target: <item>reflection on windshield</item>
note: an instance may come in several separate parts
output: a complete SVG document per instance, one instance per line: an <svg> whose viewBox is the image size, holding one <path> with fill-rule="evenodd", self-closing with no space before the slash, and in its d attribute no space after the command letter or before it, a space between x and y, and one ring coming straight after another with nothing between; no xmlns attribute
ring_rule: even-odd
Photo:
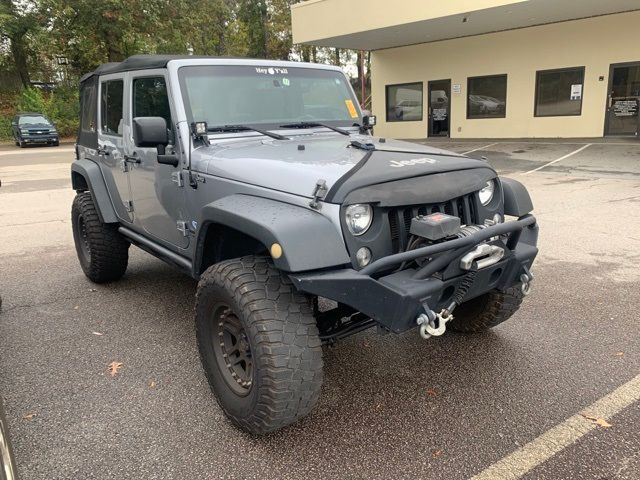
<svg viewBox="0 0 640 480"><path fill-rule="evenodd" d="M34 125L50 125L50 123L45 117L38 115L32 116L23 116L19 117L19 125L23 126Z"/></svg>
<svg viewBox="0 0 640 480"><path fill-rule="evenodd" d="M339 126L351 126L360 119L356 100L345 76L339 71L291 67L281 68L246 66L186 66L179 70L182 92L189 121L205 121L212 127L232 124L260 125L264 128L277 128L281 125L302 122L321 122Z"/></svg>

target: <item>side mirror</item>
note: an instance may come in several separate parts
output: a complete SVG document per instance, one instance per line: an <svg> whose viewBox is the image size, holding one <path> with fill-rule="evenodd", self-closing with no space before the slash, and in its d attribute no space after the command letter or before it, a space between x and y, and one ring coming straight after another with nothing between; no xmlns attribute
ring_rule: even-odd
<svg viewBox="0 0 640 480"><path fill-rule="evenodd" d="M165 119L161 117L137 117L133 119L133 136L134 142L137 147L146 148L153 147L157 148L157 160L159 164L171 165L177 167L179 163L177 155L165 155L166 147L169 143L167 124Z"/></svg>
<svg viewBox="0 0 640 480"><path fill-rule="evenodd" d="M137 147L157 147L161 145L165 147L168 145L168 137L166 120L161 117L138 117L133 119L133 134L134 142Z"/></svg>

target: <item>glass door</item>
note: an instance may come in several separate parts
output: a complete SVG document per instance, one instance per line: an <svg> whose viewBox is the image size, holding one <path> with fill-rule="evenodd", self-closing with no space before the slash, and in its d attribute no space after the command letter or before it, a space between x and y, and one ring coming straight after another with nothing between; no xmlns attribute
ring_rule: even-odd
<svg viewBox="0 0 640 480"><path fill-rule="evenodd" d="M639 127L640 91L640 62L623 64L612 65L610 69L606 119L605 130L605 135L638 135Z"/></svg>
<svg viewBox="0 0 640 480"><path fill-rule="evenodd" d="M450 90L451 84L451 80L439 80L437 81L430 81L428 85L428 136L431 137L439 136L450 137L450 98L451 94Z"/></svg>

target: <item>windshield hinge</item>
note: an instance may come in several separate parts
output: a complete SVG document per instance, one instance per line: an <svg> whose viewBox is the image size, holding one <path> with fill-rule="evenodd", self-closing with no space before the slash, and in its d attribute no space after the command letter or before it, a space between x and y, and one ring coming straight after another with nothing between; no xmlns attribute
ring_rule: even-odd
<svg viewBox="0 0 640 480"><path fill-rule="evenodd" d="M318 179L312 193L313 200L308 204L311 208L319 210L321 207L319 200L322 200L328 192L325 179Z"/></svg>
<svg viewBox="0 0 640 480"><path fill-rule="evenodd" d="M185 221L177 221L177 230L182 233L183 236L186 237L190 236L192 233L187 222Z"/></svg>

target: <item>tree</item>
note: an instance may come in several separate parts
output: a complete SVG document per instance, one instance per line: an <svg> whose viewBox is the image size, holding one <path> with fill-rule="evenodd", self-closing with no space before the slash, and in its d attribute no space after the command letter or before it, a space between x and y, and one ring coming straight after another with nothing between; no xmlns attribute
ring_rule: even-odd
<svg viewBox="0 0 640 480"><path fill-rule="evenodd" d="M30 76L28 64L28 59L30 53L28 43L28 35L38 27L37 17L35 9L36 5L30 1L23 1L15 4L12 0L0 0L0 35L2 39L9 42L10 50L13 60L13 64L23 86L27 89L30 85Z"/></svg>
<svg viewBox="0 0 640 480"><path fill-rule="evenodd" d="M238 18L242 25L247 37L247 56L258 58L268 58L267 33L267 17L268 9L266 0L240 0L239 5Z"/></svg>

